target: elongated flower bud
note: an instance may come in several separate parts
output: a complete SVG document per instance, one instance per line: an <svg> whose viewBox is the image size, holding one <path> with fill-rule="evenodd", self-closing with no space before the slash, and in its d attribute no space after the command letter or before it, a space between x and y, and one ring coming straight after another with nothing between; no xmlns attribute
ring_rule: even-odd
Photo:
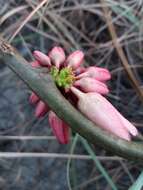
<svg viewBox="0 0 143 190"><path fill-rule="evenodd" d="M83 93L77 89L73 87L71 87L72 92L77 96L79 100L78 103L78 108L85 116L96 124L100 127L121 138L129 141L131 138L130 134L137 135L137 129L119 113L116 109L109 101L99 94L97 93Z"/></svg>
<svg viewBox="0 0 143 190"><path fill-rule="evenodd" d="M84 55L82 51L81 51L78 50L74 52L67 57L66 64L69 68L70 67L74 70L75 70L83 63Z"/></svg>
<svg viewBox="0 0 143 190"><path fill-rule="evenodd" d="M34 51L33 54L36 60L39 61L40 65L50 67L51 66L51 62L49 57L43 53L39 51Z"/></svg>
<svg viewBox="0 0 143 190"><path fill-rule="evenodd" d="M97 80L101 81L105 81L111 79L111 75L109 71L107 69L96 67L90 67L86 69L87 70L76 77L79 79L84 77L88 77L95 78Z"/></svg>
<svg viewBox="0 0 143 190"><path fill-rule="evenodd" d="M49 52L49 56L54 65L58 68L60 68L60 66L64 63L65 59L65 53L63 49L64 48L59 47L55 47Z"/></svg>
<svg viewBox="0 0 143 190"><path fill-rule="evenodd" d="M77 86L81 88L81 90L83 90L85 92L95 92L106 95L107 93L108 95L109 91L107 85L93 78L85 77L86 78L82 78L76 81L75 80L74 86Z"/></svg>
<svg viewBox="0 0 143 190"><path fill-rule="evenodd" d="M69 141L69 128L67 124L62 121L62 120L58 118L56 114L54 112L50 111L49 114L49 123L52 129L54 134L57 138L60 143L63 144L67 144Z"/></svg>
<svg viewBox="0 0 143 190"><path fill-rule="evenodd" d="M43 117L49 110L48 105L47 107L47 103L46 105L43 101L39 101L36 107L35 112L35 116L39 118L39 117Z"/></svg>
<svg viewBox="0 0 143 190"><path fill-rule="evenodd" d="M40 99L33 91L29 99L29 100L31 104L36 104Z"/></svg>

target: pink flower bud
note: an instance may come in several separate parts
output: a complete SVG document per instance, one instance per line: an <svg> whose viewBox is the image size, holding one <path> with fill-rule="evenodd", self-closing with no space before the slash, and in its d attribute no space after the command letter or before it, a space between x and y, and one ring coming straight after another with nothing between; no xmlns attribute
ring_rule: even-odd
<svg viewBox="0 0 143 190"><path fill-rule="evenodd" d="M134 135L134 137L138 133L136 128L119 113L116 109L109 101L99 94L97 93L83 93L77 89L73 87L71 87L72 92L78 97L78 108L88 119L92 121L100 127L121 138L129 141L131 138L130 134Z"/></svg>
<svg viewBox="0 0 143 190"><path fill-rule="evenodd" d="M33 54L36 60L39 61L40 65L50 67L51 66L51 62L49 57L43 53L39 51L34 51Z"/></svg>
<svg viewBox="0 0 143 190"><path fill-rule="evenodd" d="M79 79L84 77L88 77L95 78L97 80L101 81L105 81L111 79L111 75L109 71L107 69L96 67L90 67L86 69L87 70L76 77Z"/></svg>
<svg viewBox="0 0 143 190"><path fill-rule="evenodd" d="M84 55L82 51L76 50L78 51L76 51L69 55L66 61L66 65L69 67L72 67L73 70L77 69L82 63L84 58Z"/></svg>
<svg viewBox="0 0 143 190"><path fill-rule="evenodd" d="M116 112L124 124L124 125L128 131L129 131L131 135L136 136L138 135L138 131L135 126L131 123L125 118L120 114L121 113L116 110L118 112Z"/></svg>
<svg viewBox="0 0 143 190"><path fill-rule="evenodd" d="M39 117L43 117L49 110L48 105L47 107L47 103L46 105L43 101L39 101L36 107L35 112L35 116L39 118Z"/></svg>
<svg viewBox="0 0 143 190"><path fill-rule="evenodd" d="M36 61L31 62L31 66L35 68L38 67L40 67L40 63L36 60Z"/></svg>
<svg viewBox="0 0 143 190"><path fill-rule="evenodd" d="M36 104L40 99L33 91L29 99L29 100L31 104Z"/></svg>
<svg viewBox="0 0 143 190"><path fill-rule="evenodd" d="M85 92L96 92L102 94L108 94L109 92L107 85L93 78L85 77L86 78L82 78L76 81L75 80L74 86L76 86L81 87L79 88Z"/></svg>
<svg viewBox="0 0 143 190"><path fill-rule="evenodd" d="M67 124L62 121L62 120L58 118L54 112L50 111L49 114L49 123L52 129L54 134L57 138L60 143L63 144L67 144L69 141L69 128Z"/></svg>
<svg viewBox="0 0 143 190"><path fill-rule="evenodd" d="M59 47L55 47L50 51L49 56L54 65L58 68L64 63L65 59L65 53L63 49L64 48Z"/></svg>

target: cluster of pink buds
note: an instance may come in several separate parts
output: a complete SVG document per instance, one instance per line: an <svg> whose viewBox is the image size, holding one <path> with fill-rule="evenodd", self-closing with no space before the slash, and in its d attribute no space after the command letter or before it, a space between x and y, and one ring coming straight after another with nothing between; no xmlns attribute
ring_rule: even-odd
<svg viewBox="0 0 143 190"><path fill-rule="evenodd" d="M39 51L34 51L33 54L36 60L32 64L33 67L47 67L55 82L57 86L61 91L65 97L67 99L86 117L93 122L103 129L125 140L131 140L131 135L136 136L138 133L137 129L126 119L122 116L119 112L103 95L108 94L109 90L105 82L111 78L110 72L107 69L94 66L87 67L81 66L83 62L84 56L83 52L78 50L73 52L66 58L64 50L60 47L55 47L46 55ZM69 128L67 124L59 118L57 116L52 110L50 110L49 106L46 104L33 92L30 97L30 102L36 105L35 113L36 117L42 117L48 112L49 123L52 129L55 136L56 136L60 143L65 144L69 142Z"/></svg>

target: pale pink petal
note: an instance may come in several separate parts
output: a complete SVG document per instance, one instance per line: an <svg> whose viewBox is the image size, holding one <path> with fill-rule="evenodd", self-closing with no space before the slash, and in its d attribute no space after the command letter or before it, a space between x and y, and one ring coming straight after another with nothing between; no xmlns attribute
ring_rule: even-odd
<svg viewBox="0 0 143 190"><path fill-rule="evenodd" d="M102 78L100 79L105 81L106 80L110 80L111 78L111 74L109 70L105 68L95 67L96 71L98 72L100 76L97 76Z"/></svg>
<svg viewBox="0 0 143 190"><path fill-rule="evenodd" d="M76 81L75 80L74 86L81 87L79 88L85 92L97 92L102 94L106 94L105 95L109 93L109 89L108 89L107 85L93 78L85 77L86 78L82 78Z"/></svg>
<svg viewBox="0 0 143 190"><path fill-rule="evenodd" d="M31 66L35 68L38 67L40 67L40 63L36 60L36 61L31 62Z"/></svg>
<svg viewBox="0 0 143 190"><path fill-rule="evenodd" d="M39 51L34 51L33 54L35 58L40 64L40 65L50 67L51 66L51 62L49 57L43 53Z"/></svg>
<svg viewBox="0 0 143 190"><path fill-rule="evenodd" d="M87 68L86 71L77 76L78 79L85 77L89 77L94 78L97 80L102 81L106 81L110 79L111 79L111 75L109 71L108 70L103 68L95 67L92 66L92 67Z"/></svg>
<svg viewBox="0 0 143 190"><path fill-rule="evenodd" d="M49 56L53 64L58 68L64 63L65 59L65 53L63 49L64 48L59 47L55 47L49 52Z"/></svg>
<svg viewBox="0 0 143 190"><path fill-rule="evenodd" d="M83 52L79 50L76 51L69 55L66 61L66 65L69 67L70 67L74 70L76 70L79 66L80 68L80 66L83 62L84 56Z"/></svg>
<svg viewBox="0 0 143 190"><path fill-rule="evenodd" d="M63 144L67 144L69 141L69 128L67 124L62 121L62 120L58 118L54 112L50 111L49 114L49 123L52 129L54 134L57 138L59 142Z"/></svg>
<svg viewBox="0 0 143 190"><path fill-rule="evenodd" d="M44 101L39 101L36 107L35 112L35 116L38 117L42 117L49 111L49 107L47 106L48 105L43 102Z"/></svg>
<svg viewBox="0 0 143 190"><path fill-rule="evenodd" d="M40 99L33 91L32 94L31 94L29 99L31 104L36 104Z"/></svg>
<svg viewBox="0 0 143 190"><path fill-rule="evenodd" d="M96 124L100 127L121 138L129 141L131 138L128 130L123 124L121 119L117 113L116 110L109 101L104 98L104 97L97 93L83 93L77 89L73 87L71 87L72 92L79 98L78 104L78 108L85 116Z"/></svg>
<svg viewBox="0 0 143 190"><path fill-rule="evenodd" d="M121 119L124 125L130 133L131 135L136 136L138 135L138 131L135 126L124 117L122 116L118 110L117 111L116 109L117 113Z"/></svg>

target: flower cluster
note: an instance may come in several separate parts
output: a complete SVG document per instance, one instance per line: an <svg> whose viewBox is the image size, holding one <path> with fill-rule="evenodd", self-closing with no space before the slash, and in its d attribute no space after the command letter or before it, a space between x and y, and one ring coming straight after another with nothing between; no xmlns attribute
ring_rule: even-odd
<svg viewBox="0 0 143 190"><path fill-rule="evenodd" d="M119 112L103 95L108 94L109 90L105 82L111 78L110 72L107 69L94 66L91 66L86 68L82 66L84 56L83 52L78 50L73 52L66 58L64 50L60 47L55 47L46 55L39 51L34 51L33 54L36 60L32 64L33 67L47 67L54 80L56 84L59 89L68 100L83 114L90 120L96 124L103 129L125 140L131 140L131 135L136 136L138 133L137 129L126 119L122 116ZM29 99L31 103L36 105L35 113L36 117L42 117L48 112L49 123L52 129L55 136L56 136L60 143L64 144L68 143L69 139L69 128L67 124L59 118L57 116L52 110L50 110L49 106L42 101L33 91Z"/></svg>

